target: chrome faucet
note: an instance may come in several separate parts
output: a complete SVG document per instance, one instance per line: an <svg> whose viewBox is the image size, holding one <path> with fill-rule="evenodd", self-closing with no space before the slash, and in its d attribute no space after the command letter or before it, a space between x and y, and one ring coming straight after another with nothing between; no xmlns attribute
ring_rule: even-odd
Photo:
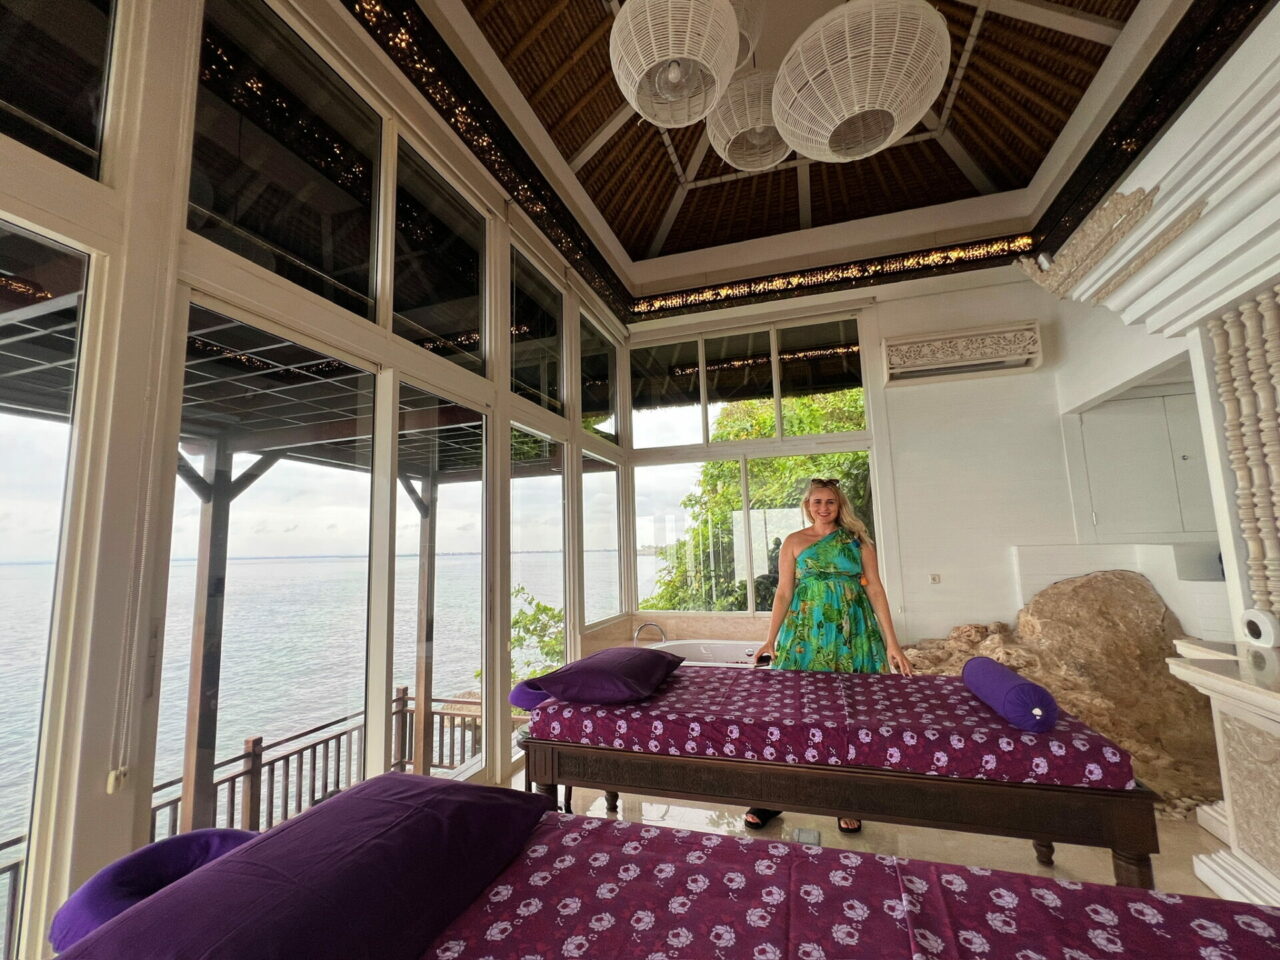
<svg viewBox="0 0 1280 960"><path fill-rule="evenodd" d="M659 632L663 642L667 642L668 638L664 630L661 625L655 622L646 622L637 627L633 634L632 645L637 647L639 634L647 627L655 627Z"/></svg>

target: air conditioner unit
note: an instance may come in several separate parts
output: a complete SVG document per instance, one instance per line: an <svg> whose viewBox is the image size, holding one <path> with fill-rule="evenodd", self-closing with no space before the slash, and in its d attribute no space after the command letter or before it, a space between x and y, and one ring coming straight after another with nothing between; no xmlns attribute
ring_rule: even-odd
<svg viewBox="0 0 1280 960"><path fill-rule="evenodd" d="M1033 370L1041 365L1043 357L1038 321L1031 320L1002 326L885 338L882 344L887 385L927 379L955 379L997 375Z"/></svg>

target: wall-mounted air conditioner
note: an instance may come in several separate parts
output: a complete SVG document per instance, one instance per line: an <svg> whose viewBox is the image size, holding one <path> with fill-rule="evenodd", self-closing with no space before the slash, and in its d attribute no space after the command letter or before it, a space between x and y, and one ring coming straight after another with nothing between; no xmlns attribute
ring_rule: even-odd
<svg viewBox="0 0 1280 960"><path fill-rule="evenodd" d="M927 379L958 379L1029 371L1039 367L1043 361L1042 344L1038 322L1033 320L999 326L885 338L883 342L884 366L887 384L892 385Z"/></svg>

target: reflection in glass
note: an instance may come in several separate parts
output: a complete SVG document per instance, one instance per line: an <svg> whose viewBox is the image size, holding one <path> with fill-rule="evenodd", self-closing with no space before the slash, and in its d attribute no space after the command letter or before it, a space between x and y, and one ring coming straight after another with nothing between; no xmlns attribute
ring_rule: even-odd
<svg viewBox="0 0 1280 960"><path fill-rule="evenodd" d="M189 229L359 315L373 319L373 212L381 126L377 115L263 3L246 0L207 0L196 114L188 222Z"/></svg>
<svg viewBox="0 0 1280 960"><path fill-rule="evenodd" d="M482 755L480 672L485 629L483 599L484 416L402 383L398 440L399 492L397 502L393 682L412 702L397 692L393 716L393 767L443 775Z"/></svg>
<svg viewBox="0 0 1280 960"><path fill-rule="evenodd" d="M0 0L0 132L92 178L98 174L107 67L115 5L114 0Z"/></svg>
<svg viewBox="0 0 1280 960"><path fill-rule="evenodd" d="M873 500L868 451L848 452L747 460L750 510L752 566L755 585L755 602L757 611L771 609L778 582L778 559L781 546L787 535L808 525L801 512L801 504L813 477L836 478L858 517L863 520L874 538Z"/></svg>
<svg viewBox="0 0 1280 960"><path fill-rule="evenodd" d="M637 448L699 443L703 441L697 341L655 346L630 350L632 398L632 443Z"/></svg>
<svg viewBox="0 0 1280 960"><path fill-rule="evenodd" d="M585 623L591 623L621 613L619 553L618 506L618 467L613 464L583 453L582 472L583 574Z"/></svg>
<svg viewBox="0 0 1280 960"><path fill-rule="evenodd" d="M805 326L779 329L780 386L784 435L791 436L867 430L856 318Z"/></svg>
<svg viewBox="0 0 1280 960"><path fill-rule="evenodd" d="M460 195L403 141L399 142L397 171L393 331L397 334L482 376L485 370L482 338L485 220Z"/></svg>
<svg viewBox="0 0 1280 960"><path fill-rule="evenodd" d="M611 341L598 332L585 317L580 317L581 339L582 414L584 427L604 439L617 443L615 370L616 372L616 349Z"/></svg>
<svg viewBox="0 0 1280 960"><path fill-rule="evenodd" d="M174 551L194 543L194 556L171 555L170 592L192 598L168 611L166 661L176 670L188 643L203 651L187 684L202 691L196 730L182 728L191 691L164 682L157 745L158 769L172 769L178 756L184 756L185 781L157 791L156 831L219 825L265 828L361 777L366 646L370 472L374 375L246 324L193 307L189 316L178 475L194 495L175 502ZM260 804L246 805L245 780L230 779L223 761L242 768L241 751L252 755L255 743L263 756Z"/></svg>
<svg viewBox="0 0 1280 960"><path fill-rule="evenodd" d="M772 359L769 332L766 330L723 337L707 338L704 343L710 437L712 441L766 438L775 436L776 420L773 393Z"/></svg>
<svg viewBox="0 0 1280 960"><path fill-rule="evenodd" d="M530 677L541 675L565 663L564 519L563 444L512 427L510 444L511 470L510 488L511 676L511 685Z"/></svg>
<svg viewBox="0 0 1280 960"><path fill-rule="evenodd" d="M0 221L0 652L0 866L0 956L13 935L26 857L26 834L30 818L52 607L77 363L79 328L88 258Z"/></svg>
<svg viewBox="0 0 1280 960"><path fill-rule="evenodd" d="M746 610L749 569L743 544L741 479L739 460L636 467L635 476L637 571L641 609L727 611Z"/></svg>
<svg viewBox="0 0 1280 960"><path fill-rule="evenodd" d="M513 247L512 254L512 312L511 343L512 391L549 410L560 412L562 408L560 378L562 297L558 289Z"/></svg>

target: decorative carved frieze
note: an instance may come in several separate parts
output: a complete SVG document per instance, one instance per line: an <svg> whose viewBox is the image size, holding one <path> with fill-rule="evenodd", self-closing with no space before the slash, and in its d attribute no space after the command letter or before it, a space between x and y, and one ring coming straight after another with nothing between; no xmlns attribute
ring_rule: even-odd
<svg viewBox="0 0 1280 960"><path fill-rule="evenodd" d="M1128 194L1115 193L1093 210L1057 252L1050 267L1043 271L1035 260L1024 257L1017 262L1034 282L1060 297L1064 297L1090 273L1097 265L1151 210L1158 188L1148 191L1140 188Z"/></svg>
<svg viewBox="0 0 1280 960"><path fill-rule="evenodd" d="M1005 369L1030 369L1039 365L1042 355L1042 343L1038 325L1032 321L1001 328L949 332L945 334L888 338L884 342L887 378L891 381L908 377L918 378L935 369L941 375L964 374L964 367L977 367L988 373L996 364Z"/></svg>
<svg viewBox="0 0 1280 960"><path fill-rule="evenodd" d="M1112 294L1175 241L1201 217L1207 205L1207 201L1203 198L1194 204L1135 253L1112 278L1090 297L1090 302L1097 304L1103 302Z"/></svg>

